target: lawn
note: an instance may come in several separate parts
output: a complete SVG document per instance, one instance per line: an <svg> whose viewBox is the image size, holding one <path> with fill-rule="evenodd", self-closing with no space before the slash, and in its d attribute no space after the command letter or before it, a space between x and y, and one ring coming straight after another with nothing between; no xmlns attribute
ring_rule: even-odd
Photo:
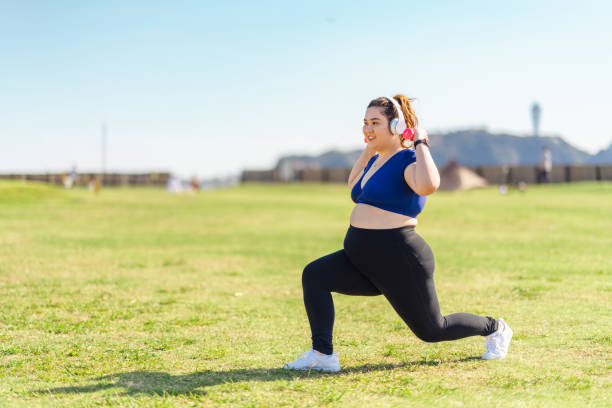
<svg viewBox="0 0 612 408"><path fill-rule="evenodd" d="M442 313L469 312L505 318L515 332L506 360L482 361L483 337L433 344L421 342L410 332L383 297L353 297L335 294L336 318L334 345L342 366L340 373L290 372L280 368L310 347L310 333L301 293L301 271L308 262L341 248L352 205L347 186L333 184L249 185L177 196L152 188L105 188L97 195L85 189L65 190L37 183L0 181L0 407L146 406L355 407L608 407L612 405L612 183L582 183L528 187L524 193L513 189L503 196L493 187L466 192L433 194L419 220L418 232L428 241L436 256L436 283Z"/></svg>

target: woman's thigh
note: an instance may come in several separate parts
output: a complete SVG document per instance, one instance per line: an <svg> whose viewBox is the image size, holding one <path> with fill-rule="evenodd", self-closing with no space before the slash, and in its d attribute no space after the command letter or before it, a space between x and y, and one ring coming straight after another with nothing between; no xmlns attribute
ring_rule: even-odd
<svg viewBox="0 0 612 408"><path fill-rule="evenodd" d="M394 266L388 265L377 281L384 295L398 314L415 333L433 327L440 327L442 317L436 292L432 273L421 262L411 255L403 255L400 260Z"/></svg>
<svg viewBox="0 0 612 408"><path fill-rule="evenodd" d="M312 285L323 288L331 292L335 292L348 295L371 296L381 295L380 290L350 262L344 250L343 249L324 256L313 261L306 266L303 273L302 278L303 285Z"/></svg>
<svg viewBox="0 0 612 408"><path fill-rule="evenodd" d="M348 247L351 260L381 292L387 299L395 310L413 330L423 326L438 325L441 318L438 300L436 295L433 277L435 265L433 254L429 246L412 228L391 230L367 231L352 228L344 247Z"/></svg>

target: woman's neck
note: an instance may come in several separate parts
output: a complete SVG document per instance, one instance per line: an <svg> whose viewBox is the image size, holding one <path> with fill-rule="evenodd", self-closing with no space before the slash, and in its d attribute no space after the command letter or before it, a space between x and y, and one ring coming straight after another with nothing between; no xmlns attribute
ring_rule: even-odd
<svg viewBox="0 0 612 408"><path fill-rule="evenodd" d="M403 147L399 146L400 147L395 147L385 150L381 150L377 152L381 160L385 160L401 150L403 150Z"/></svg>

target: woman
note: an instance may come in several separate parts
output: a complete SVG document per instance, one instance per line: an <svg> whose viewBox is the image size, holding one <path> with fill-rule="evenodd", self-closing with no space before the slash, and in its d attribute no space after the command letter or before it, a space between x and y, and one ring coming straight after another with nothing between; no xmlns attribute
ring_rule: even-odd
<svg viewBox="0 0 612 408"><path fill-rule="evenodd" d="M430 247L415 231L417 216L423 209L427 196L436 191L440 182L440 177L429 150L426 130L417 127L418 122L409 100L403 95L397 95L393 98L380 97L370 101L365 114L363 131L367 145L348 177L352 200L356 203L351 215L343 249L320 258L305 266L302 277L303 295L312 335L312 348L296 360L285 365L285 369L306 370L340 371L340 366L337 354L333 352L332 337L334 310L331 292L362 296L384 295L415 335L427 342L453 340L476 335L486 336L487 351L482 355L482 359L498 359L506 356L513 330L502 320L465 313L458 313L441 316L433 280L434 258ZM414 136L413 148L408 148L407 142L413 132Z"/></svg>

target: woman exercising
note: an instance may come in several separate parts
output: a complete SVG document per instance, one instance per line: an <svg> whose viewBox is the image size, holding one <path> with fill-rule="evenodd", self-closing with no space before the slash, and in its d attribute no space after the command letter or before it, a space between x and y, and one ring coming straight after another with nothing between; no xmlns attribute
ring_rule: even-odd
<svg viewBox="0 0 612 408"><path fill-rule="evenodd" d="M312 334L312 348L296 360L285 365L284 369L340 371L338 355L333 352L332 337L334 318L334 308L331 291L347 295L368 296L384 295L399 315L417 337L427 342L448 341L476 335L487 336L485 343L487 350L482 356L483 360L505 358L513 332L503 320L466 313L458 313L441 316L434 284L434 256L429 246L415 231L417 216L424 208L427 196L436 191L440 182L440 176L430 153L426 131L418 126L418 121L408 98L402 94L393 98L379 97L369 103L365 114L363 130L367 146L353 167L348 180L352 199L356 204L350 216L350 225L344 240L344 248L313 261L304 268L302 276L303 296ZM408 147L409 140L413 140L412 148Z"/></svg>

